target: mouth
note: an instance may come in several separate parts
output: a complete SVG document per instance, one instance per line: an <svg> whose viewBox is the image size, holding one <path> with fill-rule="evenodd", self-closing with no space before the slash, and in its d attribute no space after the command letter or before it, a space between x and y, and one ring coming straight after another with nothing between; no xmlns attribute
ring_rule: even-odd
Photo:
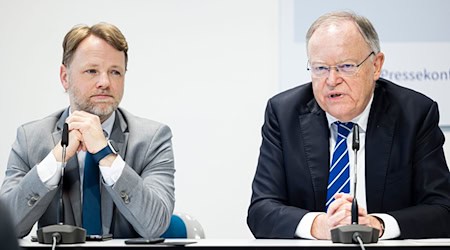
<svg viewBox="0 0 450 250"><path fill-rule="evenodd" d="M94 95L90 97L96 100L106 100L112 98L112 96L111 95L103 94L97 94L99 95Z"/></svg>
<svg viewBox="0 0 450 250"><path fill-rule="evenodd" d="M343 94L337 93L335 94L333 94L329 95L329 98L337 98L343 96Z"/></svg>

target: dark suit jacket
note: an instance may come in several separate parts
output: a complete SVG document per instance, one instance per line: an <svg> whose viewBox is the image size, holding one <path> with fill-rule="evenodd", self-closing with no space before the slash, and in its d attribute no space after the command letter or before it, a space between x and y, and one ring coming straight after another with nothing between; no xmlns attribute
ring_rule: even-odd
<svg viewBox="0 0 450 250"><path fill-rule="evenodd" d="M4 202L0 202L0 242L1 246L0 248L3 249L12 250L19 249L18 242L16 236L15 229L13 225L11 214L3 203Z"/></svg>
<svg viewBox="0 0 450 250"><path fill-rule="evenodd" d="M450 176L443 152L444 135L438 126L439 116L437 104L422 94L396 85L384 79L377 80L372 106L369 115L366 139L366 183L367 209L369 213L388 213L398 221L402 238L450 237ZM269 100L262 129L262 142L258 164L252 187L253 191L247 222L254 236L258 238L294 238L296 228L304 215L311 211L325 211L325 205L329 166L329 129L325 113L314 99L311 82L279 94Z"/></svg>

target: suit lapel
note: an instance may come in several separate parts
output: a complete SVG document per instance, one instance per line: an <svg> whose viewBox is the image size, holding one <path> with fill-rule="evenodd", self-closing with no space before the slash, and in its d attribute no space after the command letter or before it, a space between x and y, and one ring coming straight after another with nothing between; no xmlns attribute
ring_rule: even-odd
<svg viewBox="0 0 450 250"><path fill-rule="evenodd" d="M324 211L325 205L329 166L329 130L326 117L324 112L318 105L316 101L313 98L307 105L307 110L303 111L299 110L300 116L299 118L301 134L304 144L304 148L305 156L312 180L315 201L314 202L316 208L320 211Z"/></svg>
<svg viewBox="0 0 450 250"><path fill-rule="evenodd" d="M391 151L396 123L397 111L390 106L390 101L387 97L382 86L377 86L375 91L374 100L372 105L368 122L365 153L366 157L365 165L366 171L366 185L367 209L369 213L372 211L382 211L384 190Z"/></svg>

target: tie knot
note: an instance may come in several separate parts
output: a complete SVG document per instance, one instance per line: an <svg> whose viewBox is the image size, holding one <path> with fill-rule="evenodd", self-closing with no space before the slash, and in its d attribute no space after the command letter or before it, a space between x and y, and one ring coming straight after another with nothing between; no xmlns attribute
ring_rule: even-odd
<svg viewBox="0 0 450 250"><path fill-rule="evenodd" d="M334 122L337 124L338 132L338 137L347 138L349 134L352 129L354 124L353 122L349 122L345 123L337 121L338 122Z"/></svg>

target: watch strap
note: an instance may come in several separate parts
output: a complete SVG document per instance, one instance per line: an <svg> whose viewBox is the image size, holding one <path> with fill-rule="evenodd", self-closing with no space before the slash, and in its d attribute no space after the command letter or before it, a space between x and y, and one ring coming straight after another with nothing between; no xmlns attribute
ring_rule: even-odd
<svg viewBox="0 0 450 250"><path fill-rule="evenodd" d="M96 163L99 164L100 160L101 160L110 154L115 153L111 148L109 142L105 147L96 153L94 154L92 154L92 156Z"/></svg>

